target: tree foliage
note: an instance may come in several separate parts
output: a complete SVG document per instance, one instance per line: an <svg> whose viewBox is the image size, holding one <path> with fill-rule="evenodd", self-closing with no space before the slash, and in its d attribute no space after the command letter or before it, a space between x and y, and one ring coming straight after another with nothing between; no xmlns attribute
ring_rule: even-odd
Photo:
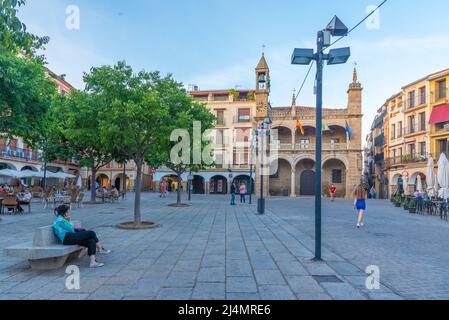
<svg viewBox="0 0 449 320"><path fill-rule="evenodd" d="M171 79L168 79L163 83L164 89L159 91L163 94L164 101L168 108L168 117L164 125L169 134L161 136L161 140L158 143L147 156L146 160L149 166L156 168L163 166L167 167L177 174L178 179L177 204L181 204L181 188L182 175L188 171L196 172L213 164L211 161L212 157L210 146L210 137L206 134L208 130L212 129L215 116L209 112L205 106L194 101L192 97L188 95L181 84ZM184 146L184 148L180 148L178 153L177 146ZM172 150L176 155L174 160ZM202 158L204 154L207 159Z"/></svg>
<svg viewBox="0 0 449 320"><path fill-rule="evenodd" d="M49 39L48 37L40 37L28 32L25 24L17 17L18 9L26 4L26 0L0 0L0 46L8 51L16 54L21 51L30 57L35 56L37 49L43 49L46 43L48 43Z"/></svg>
<svg viewBox="0 0 449 320"><path fill-rule="evenodd" d="M0 132L5 136L10 138L14 136L18 136L23 137L26 141L30 139L34 132L41 129L43 118L56 93L56 85L47 77L45 68L39 63L32 59L18 57L14 54L0 48Z"/></svg>

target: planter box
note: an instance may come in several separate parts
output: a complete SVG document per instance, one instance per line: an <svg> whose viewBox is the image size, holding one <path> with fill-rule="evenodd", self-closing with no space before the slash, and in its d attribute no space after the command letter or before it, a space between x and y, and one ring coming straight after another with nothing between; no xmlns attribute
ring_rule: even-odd
<svg viewBox="0 0 449 320"><path fill-rule="evenodd" d="M412 213L416 213L416 207L414 208L409 208L409 211L412 215Z"/></svg>
<svg viewBox="0 0 449 320"><path fill-rule="evenodd" d="M400 208L401 206L401 204L399 203L395 203L395 207Z"/></svg>

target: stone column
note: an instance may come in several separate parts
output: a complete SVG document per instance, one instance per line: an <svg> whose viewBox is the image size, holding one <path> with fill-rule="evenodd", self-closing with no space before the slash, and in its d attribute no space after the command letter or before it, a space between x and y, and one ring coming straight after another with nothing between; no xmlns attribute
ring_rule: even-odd
<svg viewBox="0 0 449 320"><path fill-rule="evenodd" d="M296 197L296 170L292 170L291 177L291 190L290 197Z"/></svg>
<svg viewBox="0 0 449 320"><path fill-rule="evenodd" d="M295 149L295 138L296 134L295 130L292 130L292 149Z"/></svg>

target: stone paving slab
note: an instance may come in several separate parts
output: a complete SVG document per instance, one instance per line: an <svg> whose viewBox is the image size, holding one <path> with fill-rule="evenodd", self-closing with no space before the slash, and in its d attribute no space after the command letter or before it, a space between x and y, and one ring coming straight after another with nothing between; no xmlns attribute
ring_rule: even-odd
<svg viewBox="0 0 449 320"><path fill-rule="evenodd" d="M360 230L354 228L354 217L350 201L339 200L332 204L323 200L323 255L325 262L312 262L314 248L313 199L270 198L267 203L267 212L264 216L257 215L255 205L239 205L230 207L226 196L194 196L190 208L167 207L174 201L174 194L162 200L156 194L142 194L143 219L160 223L162 227L154 230L128 231L115 229L115 224L132 219L132 194L124 202L74 209L72 216L77 220L81 220L86 228L95 230L103 242L114 251L112 255L98 257L107 266L99 269L88 269L88 258L75 262L80 269L81 290L65 289L65 269L43 272L30 270L25 260L3 256L3 249L11 244L30 241L35 228L51 224L53 217L50 210L45 210L36 204L31 215L5 216L0 223L0 300L31 299L95 300L99 299L166 300L180 299L211 300L255 300L264 299L285 300L370 299L389 300L412 299L449 299L449 278L447 274L449 255L441 240L447 236L449 225L431 217L411 216L384 202L369 202L370 210L367 219L367 228ZM381 289L368 291L365 284L367 276L364 271L368 265L378 265L381 270ZM314 276L327 276L336 275L343 282L337 283L318 282Z"/></svg>

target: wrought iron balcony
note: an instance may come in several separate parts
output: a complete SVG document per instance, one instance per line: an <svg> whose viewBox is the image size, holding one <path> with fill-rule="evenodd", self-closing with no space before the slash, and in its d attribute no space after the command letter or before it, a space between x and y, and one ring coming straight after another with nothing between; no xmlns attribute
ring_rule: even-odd
<svg viewBox="0 0 449 320"><path fill-rule="evenodd" d="M5 145L6 146L0 146L0 156L4 158L19 159L19 160L32 161L34 162L39 161L42 154L39 152L27 149L23 149L14 147L10 147Z"/></svg>

